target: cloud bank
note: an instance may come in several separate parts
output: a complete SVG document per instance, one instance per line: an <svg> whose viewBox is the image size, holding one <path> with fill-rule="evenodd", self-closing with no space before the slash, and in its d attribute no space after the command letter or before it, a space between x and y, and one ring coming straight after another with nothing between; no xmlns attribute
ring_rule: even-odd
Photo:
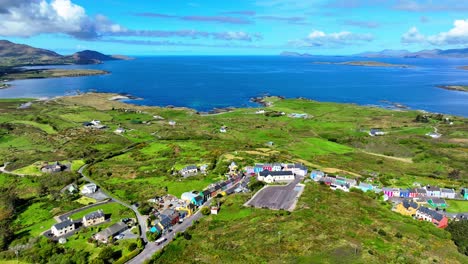
<svg viewBox="0 0 468 264"><path fill-rule="evenodd" d="M358 34L346 31L343 31L335 33L326 33L322 31L314 30L305 38L298 40L289 41L289 45L297 47L339 47L358 44L372 41L374 37L370 34Z"/></svg>
<svg viewBox="0 0 468 264"><path fill-rule="evenodd" d="M414 43L423 44L428 44L437 46L448 45L468 45L468 19L464 20L455 20L453 24L453 28L446 32L442 32L434 35L427 36L419 32L419 30L415 27L410 28L407 32L403 34L401 38L401 42L405 44L416 44Z"/></svg>

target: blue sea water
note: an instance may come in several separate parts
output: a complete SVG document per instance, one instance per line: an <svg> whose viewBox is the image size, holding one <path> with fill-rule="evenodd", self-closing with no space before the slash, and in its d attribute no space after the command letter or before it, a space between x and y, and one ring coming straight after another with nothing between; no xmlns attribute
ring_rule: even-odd
<svg viewBox="0 0 468 264"><path fill-rule="evenodd" d="M435 85L468 84L468 71L456 68L468 64L468 60L454 59L371 59L390 63L414 65L410 68L367 67L312 63L317 61L337 62L368 59L345 57L324 57L304 58L272 56L163 56L161 57L139 57L131 61L112 61L97 65L55 66L61 68L89 68L110 71L109 75L69 78L12 81L13 88L0 90L0 98L29 97L51 97L73 93L77 90L86 91L94 90L102 92L127 93L144 99L131 101L136 104L163 106L169 105L190 107L201 111L230 106L238 107L253 106L248 100L252 97L268 94L289 97L306 97L314 100L351 103L363 105L383 105L382 100L399 103L414 109L464 116L468 117L468 93L440 89Z"/></svg>

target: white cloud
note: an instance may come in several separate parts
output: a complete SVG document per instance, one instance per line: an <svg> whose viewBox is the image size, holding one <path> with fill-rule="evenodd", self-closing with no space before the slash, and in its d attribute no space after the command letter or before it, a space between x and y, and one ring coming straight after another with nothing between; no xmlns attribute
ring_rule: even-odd
<svg viewBox="0 0 468 264"><path fill-rule="evenodd" d="M71 2L70 0L53 0L49 2L45 0L31 1L20 0L20 1L1 0L0 17L0 36L7 36L28 37L44 33L65 33L80 38L96 38L103 32L109 31L113 32L125 30L123 27L110 21L106 17L99 15L94 18L87 16L84 8Z"/></svg>
<svg viewBox="0 0 468 264"><path fill-rule="evenodd" d="M373 36L370 34L359 34L346 31L339 32L335 33L327 33L318 30L314 30L305 38L298 40L294 40L289 42L289 44L298 47L320 47L322 46L335 47L358 44L364 42L369 42L373 40Z"/></svg>
<svg viewBox="0 0 468 264"><path fill-rule="evenodd" d="M453 28L446 32L442 32L435 35L426 36L420 33L416 27L410 28L408 32L404 33L401 38L402 43L410 44L411 43L424 43L433 45L437 46L450 45L468 45L468 19L464 20L455 20Z"/></svg>

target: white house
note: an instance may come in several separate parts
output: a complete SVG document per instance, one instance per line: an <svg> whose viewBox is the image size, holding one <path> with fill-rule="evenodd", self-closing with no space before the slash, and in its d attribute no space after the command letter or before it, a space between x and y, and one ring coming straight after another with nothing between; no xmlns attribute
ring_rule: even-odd
<svg viewBox="0 0 468 264"><path fill-rule="evenodd" d="M88 184L84 185L81 191L82 194L91 194L95 192L96 192L97 188L97 185L93 183Z"/></svg>
<svg viewBox="0 0 468 264"><path fill-rule="evenodd" d="M113 132L117 134L121 134L125 133L125 129L120 127L119 127Z"/></svg>
<svg viewBox="0 0 468 264"><path fill-rule="evenodd" d="M440 197L443 198L455 199L456 193L454 189L440 188Z"/></svg>
<svg viewBox="0 0 468 264"><path fill-rule="evenodd" d="M198 169L197 166L193 165L189 165L179 171L180 174L185 177L193 176L197 174L198 173Z"/></svg>
<svg viewBox="0 0 468 264"><path fill-rule="evenodd" d="M176 121L170 120L168 123L169 125L174 126L176 125Z"/></svg>
<svg viewBox="0 0 468 264"><path fill-rule="evenodd" d="M258 179L259 181L263 181L268 183L277 182L288 182L292 181L296 178L295 177L292 171L270 171L264 170L266 171L259 172L258 175Z"/></svg>
<svg viewBox="0 0 468 264"><path fill-rule="evenodd" d="M281 171L282 169L282 167L280 163L274 163L272 166L272 171Z"/></svg>
<svg viewBox="0 0 468 264"><path fill-rule="evenodd" d="M264 114L265 112L265 110L261 109L262 110L258 110L257 109L256 114Z"/></svg>
<svg viewBox="0 0 468 264"><path fill-rule="evenodd" d="M70 219L68 219L64 221L56 224L52 226L51 231L54 236L59 237L71 232L72 232L75 230L75 226L74 222Z"/></svg>
<svg viewBox="0 0 468 264"><path fill-rule="evenodd" d="M219 208L217 207L213 207L215 206L211 207L211 214L217 215L219 211Z"/></svg>
<svg viewBox="0 0 468 264"><path fill-rule="evenodd" d="M220 128L220 132L222 133L226 133L227 131L227 127L223 126Z"/></svg>
<svg viewBox="0 0 468 264"><path fill-rule="evenodd" d="M341 190L345 192L349 192L349 188L345 185L339 185L331 184L330 187L332 190Z"/></svg>
<svg viewBox="0 0 468 264"><path fill-rule="evenodd" d="M369 133L370 136L381 136L386 135L384 134L386 133L381 130L376 128L372 128Z"/></svg>
<svg viewBox="0 0 468 264"><path fill-rule="evenodd" d="M296 163L298 164L294 164L294 165L291 169L294 174L297 175L302 176L306 176L308 169L304 165L300 164Z"/></svg>

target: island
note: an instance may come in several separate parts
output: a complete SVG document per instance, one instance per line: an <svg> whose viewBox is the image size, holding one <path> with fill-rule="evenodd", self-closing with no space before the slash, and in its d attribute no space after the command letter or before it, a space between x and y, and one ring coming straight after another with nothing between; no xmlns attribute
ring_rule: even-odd
<svg viewBox="0 0 468 264"><path fill-rule="evenodd" d="M436 87L448 90L457 91L459 91L468 92L468 85L439 85Z"/></svg>
<svg viewBox="0 0 468 264"><path fill-rule="evenodd" d="M405 68L409 68L414 66L402 64L394 64L386 63L375 61L348 61L346 62L313 62L316 64L323 64L342 65L358 66L373 67L386 67Z"/></svg>
<svg viewBox="0 0 468 264"><path fill-rule="evenodd" d="M35 79L50 78L73 77L77 77L98 75L109 74L109 72L102 70L80 69L29 69L25 70L21 69L16 70L12 71L1 76L0 77L5 79L5 81L17 80L24 79ZM6 87L3 88L8 88L8 83Z"/></svg>
<svg viewBox="0 0 468 264"><path fill-rule="evenodd" d="M468 70L468 66L463 66L459 67L459 69L466 70Z"/></svg>

